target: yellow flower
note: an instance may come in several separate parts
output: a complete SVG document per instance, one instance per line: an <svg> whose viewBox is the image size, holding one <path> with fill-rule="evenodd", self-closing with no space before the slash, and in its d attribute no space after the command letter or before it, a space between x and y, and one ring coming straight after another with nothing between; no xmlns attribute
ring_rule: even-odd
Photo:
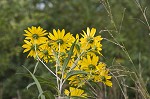
<svg viewBox="0 0 150 99"><path fill-rule="evenodd" d="M110 86L112 86L112 82L110 81L111 77L111 76L108 75L109 71L109 70L106 69L106 65L103 63L102 62L98 63L99 59L98 56L97 56L93 54L92 56L88 55L87 55L86 59L84 56L80 63L80 69L85 71L89 73L85 78L88 80L91 80L95 82L102 82L108 86L112 87Z"/></svg>
<svg viewBox="0 0 150 99"><path fill-rule="evenodd" d="M75 58L71 58L68 63L67 68L68 66L68 69L76 70L80 70L78 63L79 62L74 62L76 61Z"/></svg>
<svg viewBox="0 0 150 99"><path fill-rule="evenodd" d="M87 33L85 31L83 31L83 34L81 34L83 38L80 39L81 43L82 46L81 46L83 49L86 49L86 50L90 48L93 48L96 47L98 48L102 46L100 43L101 40L102 40L101 36L96 36L96 37L94 37L96 32L96 29L94 28L91 29L91 32L89 27L87 27ZM96 43L99 43L99 44ZM99 44L100 44L100 45Z"/></svg>
<svg viewBox="0 0 150 99"><path fill-rule="evenodd" d="M28 30L24 30L26 33L23 35L26 36L25 39L30 40L36 44L38 43L38 44L43 42L47 40L47 38L43 36L46 36L48 34L44 32L46 32L46 30L42 30L44 29L39 26L38 28L37 28L33 26L30 28L28 26Z"/></svg>
<svg viewBox="0 0 150 99"><path fill-rule="evenodd" d="M50 61L51 61L52 57L53 53L52 55L51 41L47 40L46 42L39 47L40 51L39 56L40 58L44 58L43 59L46 63Z"/></svg>
<svg viewBox="0 0 150 99"><path fill-rule="evenodd" d="M112 87L112 82L110 81L111 77L110 75L109 77L109 73L108 75L109 71L110 70L106 69L106 65L103 63L101 61L97 67L96 66L97 70L95 71L95 75L93 79L95 82L102 82L108 86Z"/></svg>
<svg viewBox="0 0 150 99"><path fill-rule="evenodd" d="M26 49L22 52L24 53L30 51L27 57L30 57L28 56L32 57L32 55L35 59L37 53L38 55L39 52L39 45L37 44L33 44L33 42L31 41L24 40L25 43L22 47ZM35 48L36 46L36 50L35 52Z"/></svg>
<svg viewBox="0 0 150 99"><path fill-rule="evenodd" d="M72 87L70 87L69 90L65 89L64 93L68 96L75 97L73 96L78 96L84 98L86 98L87 94L83 92L85 91L84 90ZM72 99L71 97L70 99Z"/></svg>
<svg viewBox="0 0 150 99"><path fill-rule="evenodd" d="M111 77L111 76L108 75L109 70L108 72L108 70L104 70L100 72L100 74L102 82L108 86L112 87L112 82L110 81Z"/></svg>
<svg viewBox="0 0 150 99"><path fill-rule="evenodd" d="M103 49L101 47L103 46L99 43L96 43L92 49L87 52L88 55L93 55L98 54L102 56L103 56L100 51Z"/></svg>
<svg viewBox="0 0 150 99"><path fill-rule="evenodd" d="M88 57L83 57L81 61L80 59L79 65L80 63L80 69L87 72L88 74L83 78L86 78L86 80L94 80L96 75L95 72L96 70L97 72L97 66L99 66L98 63L99 60L98 55L97 57L94 53L92 56L88 55L86 56Z"/></svg>
<svg viewBox="0 0 150 99"><path fill-rule="evenodd" d="M49 33L49 36L48 36L53 42L53 46L56 52L57 51L64 52L69 48L71 47L72 43L72 41L73 43L75 39L74 38L72 35L73 34L67 33L65 36L65 32L64 28L61 32L58 28L58 30L57 32L54 28L53 30L53 34Z"/></svg>
<svg viewBox="0 0 150 99"><path fill-rule="evenodd" d="M97 63L98 65L98 60L99 60L98 56L94 55L93 56L87 55L87 58L83 57L83 59L78 63L82 66L80 67L82 71L83 70L84 70L88 72L95 71L96 69Z"/></svg>
<svg viewBox="0 0 150 99"><path fill-rule="evenodd" d="M72 76L67 80L69 80L69 84L73 86L82 87L85 83L85 76L84 76L80 74Z"/></svg>

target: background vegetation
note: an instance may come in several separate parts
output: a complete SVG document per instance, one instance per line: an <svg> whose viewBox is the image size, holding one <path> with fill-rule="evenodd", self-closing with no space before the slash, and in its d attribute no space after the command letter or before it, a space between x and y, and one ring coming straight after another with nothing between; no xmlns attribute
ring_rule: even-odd
<svg viewBox="0 0 150 99"><path fill-rule="evenodd" d="M35 60L26 58L27 55L22 53L23 49L22 49L24 29L31 26L39 26L51 32L53 28L57 29L61 29L65 28L67 32L71 31L70 32L75 34L81 32L81 30L86 30L86 27L95 27L97 30L97 35L101 34L104 38L103 43L103 52L104 58L102 59L108 66L111 70L113 75L113 80L114 84L112 88L108 88L101 86L102 89L99 93L102 99L148 99L150 91L150 59L150 28L149 24L150 18L150 0L63 0L0 0L0 99L31 99L31 97L35 97L37 99L36 87L29 90L26 89L26 87L29 83L33 82L33 80L19 73L26 73L21 65L23 65L32 70L35 64ZM41 75L43 77L49 77L46 70L39 66L37 75Z"/></svg>

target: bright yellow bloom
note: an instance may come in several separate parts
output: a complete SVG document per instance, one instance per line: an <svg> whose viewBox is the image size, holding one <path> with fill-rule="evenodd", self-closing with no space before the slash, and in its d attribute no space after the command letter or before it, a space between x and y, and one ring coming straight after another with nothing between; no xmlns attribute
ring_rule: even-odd
<svg viewBox="0 0 150 99"><path fill-rule="evenodd" d="M56 51L64 52L69 48L70 48L75 39L74 38L72 35L73 34L67 33L65 36L65 32L64 28L61 32L58 28L58 30L57 32L54 28L53 30L53 34L51 33L50 32L48 37L53 41L53 47L55 50Z"/></svg>
<svg viewBox="0 0 150 99"><path fill-rule="evenodd" d="M80 70L80 68L78 64L79 63L74 61L77 61L73 58L71 58L68 63L68 67L67 65L68 69L76 70Z"/></svg>
<svg viewBox="0 0 150 99"><path fill-rule="evenodd" d="M75 97L73 96L83 97L81 98L86 98L87 94L83 92L85 91L84 90L76 88L70 87L69 90L65 89L64 93L68 96ZM69 98L72 99L74 98Z"/></svg>
<svg viewBox="0 0 150 99"><path fill-rule="evenodd" d="M95 71L96 69L97 63L98 65L98 60L99 60L98 56L94 55L93 56L87 55L87 58L83 57L83 59L81 60L79 64L82 66L80 67L82 71L83 70L84 70L88 72Z"/></svg>
<svg viewBox="0 0 150 99"><path fill-rule="evenodd" d="M91 29L91 32L89 27L87 28L87 33L85 31L83 31L83 34L81 34L83 38L80 39L81 43L83 49L86 49L86 50L90 48L94 48L94 47L97 47L98 48L102 46L100 43L101 40L102 40L101 36L96 36L96 37L94 37L96 32L96 29L94 28ZM99 43L99 44L96 43ZM100 48L99 51L100 51ZM100 45L99 45L100 44Z"/></svg>
<svg viewBox="0 0 150 99"><path fill-rule="evenodd" d="M32 44L34 43L30 41L24 40L25 43L22 47L26 49L22 52L24 53L30 51L27 57L30 57L28 56L32 57L32 55L35 59L37 53L38 55L39 52L39 45L37 44ZM36 47L36 48L35 49L35 47ZM35 50L36 50L36 51L35 52Z"/></svg>
<svg viewBox="0 0 150 99"><path fill-rule="evenodd" d="M109 73L108 75L109 71L110 70L106 69L106 65L104 63L100 62L99 65L100 66L95 67L98 69L95 71L95 75L93 79L95 82L102 82L108 86L112 87L112 82L110 81L111 77L110 75L109 77Z"/></svg>
<svg viewBox="0 0 150 99"><path fill-rule="evenodd" d="M43 59L47 64L47 62L51 61L53 53L52 54L51 41L47 40L46 42L39 47L40 51L39 56L40 58L44 58Z"/></svg>
<svg viewBox="0 0 150 99"><path fill-rule="evenodd" d="M101 52L102 48L101 49L102 45L100 43L96 43L95 45L91 50L87 52L87 55L92 55L92 56L96 54L98 54L102 56Z"/></svg>
<svg viewBox="0 0 150 99"><path fill-rule="evenodd" d="M38 43L38 44L43 42L47 40L47 38L43 36L46 36L48 34L44 32L46 32L46 30L42 30L44 29L39 26L38 28L37 28L33 26L30 28L28 26L28 30L23 30L27 33L23 35L26 36L25 39L30 40L36 44Z"/></svg>
<svg viewBox="0 0 150 99"><path fill-rule="evenodd" d="M69 78L68 81L69 79L69 84L72 86L82 87L85 83L85 76L81 75L83 74L77 74L79 75L74 75ZM86 78L86 80L87 80L87 79Z"/></svg>
<svg viewBox="0 0 150 99"><path fill-rule="evenodd" d="M106 69L106 65L103 63L102 62L98 63L99 59L98 56L97 56L93 54L93 56L87 55L86 59L84 56L80 63L80 69L85 71L89 73L86 78L87 80L91 80L95 82L102 82L108 86L112 86L112 82L110 81L111 77L111 76L108 75L109 71Z"/></svg>
<svg viewBox="0 0 150 99"><path fill-rule="evenodd" d="M112 82L110 81L111 77L111 76L108 75L108 72L110 71L106 70L105 71L101 71L100 73L102 81L102 82L108 86L112 87Z"/></svg>

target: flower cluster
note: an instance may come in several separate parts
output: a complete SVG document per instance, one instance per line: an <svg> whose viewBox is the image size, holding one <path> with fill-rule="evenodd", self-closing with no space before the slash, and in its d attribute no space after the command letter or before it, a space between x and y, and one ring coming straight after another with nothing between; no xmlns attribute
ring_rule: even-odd
<svg viewBox="0 0 150 99"><path fill-rule="evenodd" d="M75 38L70 32L66 33L64 29L62 30L57 30L53 29L52 33L48 33L40 27L35 27L33 26L27 30L25 30L25 35L24 33L25 38L24 42L26 43L22 46L24 49L24 53L29 52L28 56L26 57L32 57L37 58L45 62L45 63L52 62L54 63L54 67L56 68L56 71L51 72L59 79L58 83L61 83L58 88L60 91L64 82L68 81L69 85L75 87L70 87L70 92L69 94L69 90L65 89L65 94L68 95L75 96L75 93L71 93L73 89L74 90L79 92L76 96L81 96L81 93L83 97L87 96L87 94L83 93L84 91L78 88L82 88L88 81L99 82L101 82L108 86L112 86L111 77L110 75L109 77L109 71L106 67L106 64L100 61L100 56L102 56L101 52L102 48L102 44L101 43L102 37L98 35L99 36L95 36L96 31L95 27L90 30L90 28L87 28L87 31L82 31L84 32L79 35L77 34Z"/></svg>

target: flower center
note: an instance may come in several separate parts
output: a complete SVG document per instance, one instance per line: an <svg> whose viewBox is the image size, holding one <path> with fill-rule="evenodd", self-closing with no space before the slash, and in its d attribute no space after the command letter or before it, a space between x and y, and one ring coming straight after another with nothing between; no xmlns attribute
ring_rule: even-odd
<svg viewBox="0 0 150 99"><path fill-rule="evenodd" d="M48 55L48 50L43 50L43 54L46 55Z"/></svg>
<svg viewBox="0 0 150 99"><path fill-rule="evenodd" d="M87 40L89 43L93 43L94 39L92 37L88 37Z"/></svg>
<svg viewBox="0 0 150 99"><path fill-rule="evenodd" d="M48 42L48 46L51 47L52 45L52 43L50 42Z"/></svg>
<svg viewBox="0 0 150 99"><path fill-rule="evenodd" d="M105 83L106 79L104 76L103 76L101 77L102 81L104 81Z"/></svg>
<svg viewBox="0 0 150 99"><path fill-rule="evenodd" d="M59 39L55 42L57 42L57 44L63 44L63 40L61 39Z"/></svg>
<svg viewBox="0 0 150 99"><path fill-rule="evenodd" d="M94 70L95 68L95 66L93 64L89 64L91 65L88 65L88 67L90 70Z"/></svg>
<svg viewBox="0 0 150 99"><path fill-rule="evenodd" d="M31 36L35 39L38 39L39 38L38 34L34 34Z"/></svg>

